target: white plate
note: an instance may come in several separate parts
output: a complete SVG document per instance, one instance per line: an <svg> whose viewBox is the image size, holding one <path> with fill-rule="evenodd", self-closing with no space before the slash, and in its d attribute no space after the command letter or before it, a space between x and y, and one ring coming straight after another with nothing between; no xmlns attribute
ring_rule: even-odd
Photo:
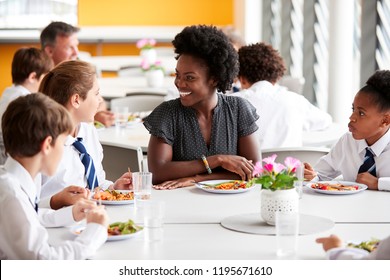
<svg viewBox="0 0 390 280"><path fill-rule="evenodd" d="M142 122L141 118L136 118L131 121L128 121L127 124L127 126L132 126L138 124Z"/></svg>
<svg viewBox="0 0 390 280"><path fill-rule="evenodd" d="M255 184L248 188L243 189L227 190L223 190L211 188L206 188L208 187L204 185L200 185L203 184L210 185L214 185L226 182L230 182L234 180L208 180L210 181L206 181L198 182L202 184L200 184L199 185L197 182L196 187L203 190L207 192L214 193L231 194L235 193L239 193L246 192L253 189L255 186Z"/></svg>
<svg viewBox="0 0 390 280"><path fill-rule="evenodd" d="M115 201L105 200L101 200L101 203L104 205L123 205L132 204L134 203L134 199L132 200L125 200ZM117 190L117 192L122 193L128 193L133 191L127 190ZM97 200L93 198L94 195L94 192L92 195L92 198L93 199L96 201L98 201Z"/></svg>
<svg viewBox="0 0 390 280"><path fill-rule="evenodd" d="M322 181L309 183L305 186L308 188L315 191L316 192L326 194L344 195L353 194L366 190L368 188L367 185L361 184L355 182L343 181L338 181L334 180L336 181ZM357 186L360 187L356 190L346 191L332 191L317 189L312 188L311 185L316 183L325 183L334 184L338 183L347 186Z"/></svg>
<svg viewBox="0 0 390 280"><path fill-rule="evenodd" d="M137 236L143 232L143 230L140 230L136 232L131 234L115 235L108 235L107 241L117 241L132 238L136 236ZM86 227L86 225L82 224L74 226L70 228L70 230L72 234L76 235L76 236L80 234Z"/></svg>

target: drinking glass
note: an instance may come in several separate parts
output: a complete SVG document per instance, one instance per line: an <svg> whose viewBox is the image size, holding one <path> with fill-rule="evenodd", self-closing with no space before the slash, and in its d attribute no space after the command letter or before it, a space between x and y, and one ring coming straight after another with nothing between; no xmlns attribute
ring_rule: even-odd
<svg viewBox="0 0 390 280"><path fill-rule="evenodd" d="M151 196L152 186L152 173L150 172L133 172L132 175L132 180L134 195L135 206L137 207L142 201L149 200Z"/></svg>
<svg viewBox="0 0 390 280"><path fill-rule="evenodd" d="M299 198L302 198L303 192L304 171L304 165L305 164L301 163L296 167L295 175L296 174L297 179L298 180L294 181L294 186L298 194Z"/></svg>
<svg viewBox="0 0 390 280"><path fill-rule="evenodd" d="M128 107L124 106L117 106L113 108L113 110L115 117L115 127L118 128L124 128L126 127L128 122L129 112Z"/></svg>
<svg viewBox="0 0 390 280"><path fill-rule="evenodd" d="M278 257L289 259L295 258L298 243L299 221L299 212L275 212L275 216L276 238L277 248L276 252Z"/></svg>

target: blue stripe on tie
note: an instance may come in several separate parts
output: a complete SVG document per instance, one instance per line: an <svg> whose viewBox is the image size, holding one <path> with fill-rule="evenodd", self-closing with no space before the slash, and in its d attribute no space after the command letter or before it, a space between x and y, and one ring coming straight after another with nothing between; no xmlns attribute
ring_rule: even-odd
<svg viewBox="0 0 390 280"><path fill-rule="evenodd" d="M73 145L80 154L80 159L85 169L85 176L87 181L88 187L91 190L98 186L98 182L93 161L93 160L87 152L84 146L81 142L83 138L77 138L77 141L74 142Z"/></svg>

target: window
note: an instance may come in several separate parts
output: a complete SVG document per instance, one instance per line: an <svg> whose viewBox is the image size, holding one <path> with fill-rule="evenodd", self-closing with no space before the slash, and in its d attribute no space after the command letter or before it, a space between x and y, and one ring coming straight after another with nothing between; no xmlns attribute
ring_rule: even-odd
<svg viewBox="0 0 390 280"><path fill-rule="evenodd" d="M0 0L0 28L5 29L40 29L46 26L52 21L64 21L73 25L77 25L78 18L77 11L78 0Z"/></svg>

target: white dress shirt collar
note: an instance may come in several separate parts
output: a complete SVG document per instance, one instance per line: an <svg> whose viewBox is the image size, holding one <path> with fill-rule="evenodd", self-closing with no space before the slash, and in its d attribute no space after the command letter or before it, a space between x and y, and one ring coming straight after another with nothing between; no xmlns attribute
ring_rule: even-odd
<svg viewBox="0 0 390 280"><path fill-rule="evenodd" d="M384 135L371 146L370 147L371 151L375 154L374 155L378 157L384 150L386 147L390 142L390 128ZM367 142L364 140L359 140L358 147L359 153L361 153L367 146L368 148Z"/></svg>

